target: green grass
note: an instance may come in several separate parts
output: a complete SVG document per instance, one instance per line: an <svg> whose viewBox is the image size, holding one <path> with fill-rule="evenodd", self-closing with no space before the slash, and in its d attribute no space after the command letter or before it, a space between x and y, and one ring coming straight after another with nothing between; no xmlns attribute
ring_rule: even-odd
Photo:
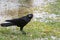
<svg viewBox="0 0 60 40"><path fill-rule="evenodd" d="M13 29L10 28L12 27L8 28L0 27L0 40L35 40L36 39L41 40L37 38L48 38L48 40L52 40L51 36L53 36L59 38L60 38L60 23L49 23L37 22L31 22L25 26L24 29L24 31L28 34L24 35L19 31L19 27L15 27L17 28L13 30Z"/></svg>

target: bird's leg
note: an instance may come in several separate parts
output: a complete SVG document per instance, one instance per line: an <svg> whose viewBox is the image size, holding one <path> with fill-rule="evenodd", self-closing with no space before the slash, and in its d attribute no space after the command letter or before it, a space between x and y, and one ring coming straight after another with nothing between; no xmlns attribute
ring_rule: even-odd
<svg viewBox="0 0 60 40"><path fill-rule="evenodd" d="M20 32L21 30L22 34L26 34L27 33L23 31L23 27L20 27Z"/></svg>

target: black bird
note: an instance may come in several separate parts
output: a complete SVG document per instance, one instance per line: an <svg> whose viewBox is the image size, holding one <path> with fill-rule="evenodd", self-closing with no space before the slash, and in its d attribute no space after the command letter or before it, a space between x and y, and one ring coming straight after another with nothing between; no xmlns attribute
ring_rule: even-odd
<svg viewBox="0 0 60 40"><path fill-rule="evenodd" d="M33 14L29 14L20 18L13 19L9 20L4 20L9 23L1 23L2 28L3 27L6 27L15 25L19 27L20 27L20 30L23 34L27 34L23 31L23 27L28 23L29 23L32 18L33 18Z"/></svg>

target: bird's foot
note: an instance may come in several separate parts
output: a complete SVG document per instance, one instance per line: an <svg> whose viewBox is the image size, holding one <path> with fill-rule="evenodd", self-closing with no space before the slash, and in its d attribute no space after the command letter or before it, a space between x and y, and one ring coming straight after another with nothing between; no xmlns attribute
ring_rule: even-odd
<svg viewBox="0 0 60 40"><path fill-rule="evenodd" d="M22 34L26 35L26 32L22 31L21 30Z"/></svg>

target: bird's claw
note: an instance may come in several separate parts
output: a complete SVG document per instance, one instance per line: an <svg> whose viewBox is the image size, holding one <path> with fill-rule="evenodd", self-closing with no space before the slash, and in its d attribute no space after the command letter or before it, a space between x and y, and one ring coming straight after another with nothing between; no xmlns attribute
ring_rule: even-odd
<svg viewBox="0 0 60 40"><path fill-rule="evenodd" d="M26 35L26 32L22 31L21 30L22 34Z"/></svg>

